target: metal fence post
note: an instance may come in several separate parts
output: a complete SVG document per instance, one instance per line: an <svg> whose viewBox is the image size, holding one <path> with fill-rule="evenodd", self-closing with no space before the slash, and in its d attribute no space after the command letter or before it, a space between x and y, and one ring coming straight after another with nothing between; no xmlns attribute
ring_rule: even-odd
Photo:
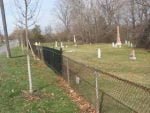
<svg viewBox="0 0 150 113"><path fill-rule="evenodd" d="M99 93L98 80L98 74L99 73L95 72L95 84L96 82L95 86L96 84L95 90L96 88L96 113L99 113Z"/></svg>
<svg viewBox="0 0 150 113"><path fill-rule="evenodd" d="M102 113L103 106L104 96L104 92L102 92L100 103L100 113Z"/></svg>
<svg viewBox="0 0 150 113"><path fill-rule="evenodd" d="M43 48L44 47L40 46L40 51L39 49L40 53L40 59L44 61L44 59Z"/></svg>
<svg viewBox="0 0 150 113"><path fill-rule="evenodd" d="M69 60L67 58L67 76L68 84L70 84L70 78L69 65Z"/></svg>
<svg viewBox="0 0 150 113"><path fill-rule="evenodd" d="M38 52L38 56L40 60L40 46L37 46L38 50L37 48Z"/></svg>

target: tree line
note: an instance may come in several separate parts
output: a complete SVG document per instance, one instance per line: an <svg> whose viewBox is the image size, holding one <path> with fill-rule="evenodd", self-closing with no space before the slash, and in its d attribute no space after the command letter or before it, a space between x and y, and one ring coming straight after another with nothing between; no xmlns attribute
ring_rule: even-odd
<svg viewBox="0 0 150 113"><path fill-rule="evenodd" d="M62 38L70 39L75 34L79 41L90 43L104 42L109 43L116 40L116 26L120 26L121 33L121 37L122 41L126 40L131 41L136 45L140 47L147 47L150 43L150 34L149 36L150 28L149 26L150 22L150 1L148 0L60 0L56 6L56 15L60 22L60 23L63 27L64 28L60 30L58 34L59 35L61 34Z"/></svg>
<svg viewBox="0 0 150 113"><path fill-rule="evenodd" d="M73 36L75 35L78 42L91 43L111 43L116 41L117 33L117 26L120 26L121 40L124 41L126 40L131 42L138 47L150 48L150 1L148 0L57 0L57 3L55 7L55 11L54 13L57 18L59 23L59 27L56 27L58 28L54 30L54 28L50 25L46 27L45 26L45 31L42 35L41 30L41 29L39 25L35 25L35 27L34 28L29 30L29 38L31 38L35 40L44 41L50 41L54 40L63 41L73 40ZM16 33L18 31L22 34L23 34L24 29L18 29L16 28L10 37L14 37L14 36L14 34L17 34L16 38L21 36Z"/></svg>

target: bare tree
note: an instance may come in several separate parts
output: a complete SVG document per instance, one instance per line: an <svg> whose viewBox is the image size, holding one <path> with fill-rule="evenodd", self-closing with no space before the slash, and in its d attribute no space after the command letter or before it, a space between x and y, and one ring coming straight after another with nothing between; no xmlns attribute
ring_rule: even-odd
<svg viewBox="0 0 150 113"><path fill-rule="evenodd" d="M71 8L67 1L69 0L62 0L60 1L59 2L56 6L56 13L57 11L56 15L58 18L63 24L64 25L67 32L70 32L70 28L71 18L71 11L70 13L71 9Z"/></svg>
<svg viewBox="0 0 150 113"><path fill-rule="evenodd" d="M39 4L39 0L34 1L32 0L14 0L17 8L18 14L18 23L19 25L24 27L25 29L25 34L26 40L27 52L26 50L27 56L27 65L28 71L29 87L29 92L31 93L33 92L32 83L31 69L30 60L29 49L29 45L31 48L29 38L29 27L30 27L36 23L37 19L37 15L39 14L40 10Z"/></svg>
<svg viewBox="0 0 150 113"><path fill-rule="evenodd" d="M148 23L150 18L150 10L149 6L150 2L149 0L62 0L61 3L59 1L58 6L60 7L56 7L59 12L56 13L59 14L58 19L62 22L64 26L69 26L70 35L71 34L76 34L77 38L81 40L83 42L112 42L116 36L116 26L120 26L121 31L122 39L127 39L136 43L137 42L137 38L140 33L138 31L142 30L143 31L145 27ZM66 30L67 28L68 27L63 28ZM65 24L68 23L70 24Z"/></svg>
<svg viewBox="0 0 150 113"><path fill-rule="evenodd" d="M45 34L46 38L52 38L52 30L53 32L51 25L47 25L49 26L46 26L45 30Z"/></svg>
<svg viewBox="0 0 150 113"><path fill-rule="evenodd" d="M150 1L148 0L135 0L137 4L139 4L143 6L150 7Z"/></svg>

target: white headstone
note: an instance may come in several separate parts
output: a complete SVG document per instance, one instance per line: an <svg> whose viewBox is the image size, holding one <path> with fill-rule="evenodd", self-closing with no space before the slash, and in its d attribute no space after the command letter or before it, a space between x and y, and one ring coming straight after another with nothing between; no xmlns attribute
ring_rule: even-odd
<svg viewBox="0 0 150 113"><path fill-rule="evenodd" d="M76 36L74 34L74 45L76 48L77 45Z"/></svg>
<svg viewBox="0 0 150 113"><path fill-rule="evenodd" d="M125 39L125 45L129 44L128 43L127 39L126 41Z"/></svg>
<svg viewBox="0 0 150 113"><path fill-rule="evenodd" d="M63 47L64 49L63 42L60 43L62 49Z"/></svg>
<svg viewBox="0 0 150 113"><path fill-rule="evenodd" d="M36 47L38 44L36 41L35 43Z"/></svg>
<svg viewBox="0 0 150 113"><path fill-rule="evenodd" d="M39 41L38 45L40 46L41 44Z"/></svg>
<svg viewBox="0 0 150 113"><path fill-rule="evenodd" d="M130 41L128 41L128 47L130 47Z"/></svg>
<svg viewBox="0 0 150 113"><path fill-rule="evenodd" d="M56 40L55 42L55 48L59 47L58 46L58 42Z"/></svg>
<svg viewBox="0 0 150 113"><path fill-rule="evenodd" d="M130 60L136 60L135 51L134 49L133 49L130 54L129 57Z"/></svg>
<svg viewBox="0 0 150 113"><path fill-rule="evenodd" d="M130 46L132 49L133 45L132 42Z"/></svg>
<svg viewBox="0 0 150 113"><path fill-rule="evenodd" d="M76 84L80 84L80 77L76 76Z"/></svg>
<svg viewBox="0 0 150 113"><path fill-rule="evenodd" d="M113 41L112 43L112 47L114 48L115 47L115 43Z"/></svg>
<svg viewBox="0 0 150 113"><path fill-rule="evenodd" d="M101 50L102 49L98 48L98 58L101 58Z"/></svg>
<svg viewBox="0 0 150 113"><path fill-rule="evenodd" d="M76 36L74 34L74 44L76 44Z"/></svg>

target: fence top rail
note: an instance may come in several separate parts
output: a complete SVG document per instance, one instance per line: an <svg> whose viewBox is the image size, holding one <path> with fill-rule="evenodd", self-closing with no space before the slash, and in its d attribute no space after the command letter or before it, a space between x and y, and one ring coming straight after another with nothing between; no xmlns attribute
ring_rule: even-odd
<svg viewBox="0 0 150 113"><path fill-rule="evenodd" d="M62 49L58 50L56 49L43 46L40 46L45 50L50 51L57 54L62 54Z"/></svg>
<svg viewBox="0 0 150 113"><path fill-rule="evenodd" d="M76 61L68 57L63 55L63 57L70 60L75 63L79 64L88 68L96 72L97 72L101 73L105 75L113 78L121 81L132 85L138 88L140 88L144 90L144 91L149 93L150 95L150 88L146 87L136 83L130 81L125 79L123 79L119 77L117 77L117 76L103 71L99 69L97 69L91 66L83 64L83 63Z"/></svg>

